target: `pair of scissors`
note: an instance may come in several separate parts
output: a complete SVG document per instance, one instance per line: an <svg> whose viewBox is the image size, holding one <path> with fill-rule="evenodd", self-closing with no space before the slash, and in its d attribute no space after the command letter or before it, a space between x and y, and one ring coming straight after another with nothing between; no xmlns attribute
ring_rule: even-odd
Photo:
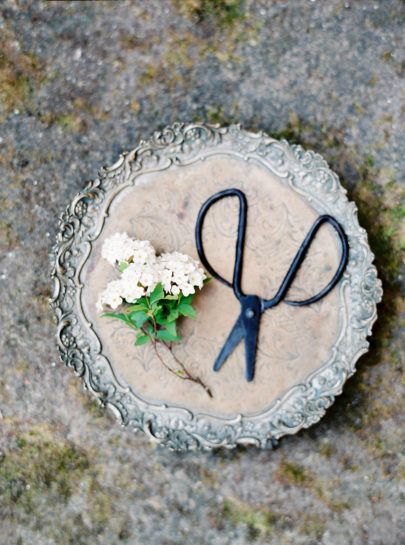
<svg viewBox="0 0 405 545"><path fill-rule="evenodd" d="M275 296L270 299L265 299L256 295L247 295L242 292L241 283L244 245L247 215L247 199L243 192L233 187L219 192L210 197L202 206L198 215L195 230L196 245L199 257L203 265L212 276L227 286L232 288L241 305L241 312L221 350L214 364L214 371L218 371L226 360L243 338L245 342L246 372L246 379L249 383L254 378L255 362L260 318L265 310L275 307L281 302L294 306L300 306L309 305L318 301L329 293L341 278L348 260L349 249L347 237L341 225L330 215L322 215L317 218L302 243L287 272ZM285 299L286 294L294 279L318 230L324 223L328 223L337 231L342 247L342 253L339 265L331 281L317 294L307 299L300 301L289 300ZM210 207L215 203L226 197L237 197L239 201L239 220L236 244L236 253L232 284L223 278L215 271L206 258L202 242L202 232L204 219Z"/></svg>

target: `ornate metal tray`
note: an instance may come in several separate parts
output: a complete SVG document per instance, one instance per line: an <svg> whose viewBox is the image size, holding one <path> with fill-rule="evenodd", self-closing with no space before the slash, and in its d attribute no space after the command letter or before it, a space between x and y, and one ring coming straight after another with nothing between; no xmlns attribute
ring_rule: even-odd
<svg viewBox="0 0 405 545"><path fill-rule="evenodd" d="M51 253L53 292L51 303L57 319L57 341L62 360L82 378L86 386L115 414L121 423L175 449L229 447L248 442L264 447L274 444L281 435L292 434L317 422L342 390L345 380L354 373L357 360L368 348L367 336L371 333L382 291L364 229L358 225L356 205L349 201L337 177L318 154L262 134L252 134L235 125L225 128L200 124L176 124L157 133L123 156L74 198L61 217L57 242ZM214 279L196 299L197 320L182 324L182 341L176 345L176 354L208 383L214 395L210 399L203 390L167 375L147 346L134 347L133 332L107 318L101 318L95 307L97 295L112 274L101 258L101 246L106 237L120 230L151 241L162 251L182 250L197 258L193 231L199 206L213 193L231 187L245 191L249 204L242 284L246 292L269 298L275 292L309 227L319 215L330 214L341 224L349 240L349 260L340 282L324 299L302 308L281 304L264 312L260 326L255 379L245 382L243 343L235 349L218 374L211 367L239 312L233 292ZM334 230L327 226L321 228L288 293L304 300L326 283L339 262L340 247ZM207 256L224 278L232 277L238 204L232 199L216 204L206 223Z"/></svg>

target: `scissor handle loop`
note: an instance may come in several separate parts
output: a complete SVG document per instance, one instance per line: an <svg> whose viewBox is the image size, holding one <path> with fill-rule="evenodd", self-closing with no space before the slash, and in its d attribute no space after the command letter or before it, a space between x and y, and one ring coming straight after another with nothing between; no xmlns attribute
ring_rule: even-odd
<svg viewBox="0 0 405 545"><path fill-rule="evenodd" d="M293 306L302 306L311 304L319 300L328 294L338 282L347 264L349 252L349 247L347 237L341 225L332 217L328 215L323 215L318 217L307 234L292 263L277 293L273 299L269 300L262 300L262 310L275 306L281 301ZM342 253L339 265L334 276L328 284L317 294L305 300L299 301L286 300L284 298L296 275L301 264L304 260L309 247L318 230L325 223L329 223L336 231L339 237L342 247Z"/></svg>
<svg viewBox="0 0 405 545"><path fill-rule="evenodd" d="M241 281L243 257L243 250L246 226L247 208L247 201L243 192L235 188L231 188L219 192L210 197L202 206L199 212L196 223L195 232L196 245L199 257L203 265L212 276L234 290L236 297L240 300L244 295L241 289ZM203 224L206 214L211 206L216 202L228 196L236 196L239 200L239 219L236 246L236 253L232 284L221 276L212 268L205 255L202 240L202 232Z"/></svg>

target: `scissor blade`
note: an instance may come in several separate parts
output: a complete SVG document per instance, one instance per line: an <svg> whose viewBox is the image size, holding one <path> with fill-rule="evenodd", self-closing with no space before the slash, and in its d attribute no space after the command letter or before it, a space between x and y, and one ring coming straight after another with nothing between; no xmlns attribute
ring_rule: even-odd
<svg viewBox="0 0 405 545"><path fill-rule="evenodd" d="M245 333L245 329L243 323L241 315L240 315L237 320L231 331L220 352L215 362L213 367L214 371L218 371L221 367L225 361L234 349L242 339Z"/></svg>
<svg viewBox="0 0 405 545"><path fill-rule="evenodd" d="M245 339L245 345L246 367L246 380L249 382L253 380L255 367L255 362L257 345L258 331L258 322L256 327L252 327L246 332Z"/></svg>

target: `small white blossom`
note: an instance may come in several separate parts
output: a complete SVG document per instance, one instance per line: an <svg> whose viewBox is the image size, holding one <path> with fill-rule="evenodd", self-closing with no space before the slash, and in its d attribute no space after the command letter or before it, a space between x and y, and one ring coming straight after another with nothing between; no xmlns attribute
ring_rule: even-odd
<svg viewBox="0 0 405 545"><path fill-rule="evenodd" d="M122 291L121 280L115 280L108 283L106 288L101 294L97 303L97 308L102 309L105 304L113 309L118 307L122 302L122 298L121 293Z"/></svg>
<svg viewBox="0 0 405 545"><path fill-rule="evenodd" d="M131 246L132 250L132 257L131 261L135 263L150 265L156 263L156 255L155 250L151 243L148 241L132 240Z"/></svg>
<svg viewBox="0 0 405 545"><path fill-rule="evenodd" d="M140 281L141 285L144 286L150 293L156 286L156 285L160 280L159 269L154 266L148 266L143 269L141 274Z"/></svg>
<svg viewBox="0 0 405 545"><path fill-rule="evenodd" d="M173 285L171 289L171 293L174 295L178 295L180 293L180 289L177 285Z"/></svg>
<svg viewBox="0 0 405 545"><path fill-rule="evenodd" d="M124 288L125 286L127 296L123 296L127 302L132 302L137 299L152 292L160 280L159 269L158 263L145 264L141 264L134 262L129 264L127 268L123 272L121 278Z"/></svg>
<svg viewBox="0 0 405 545"><path fill-rule="evenodd" d="M137 285L140 281L140 278L142 270L140 266L138 264L132 263L128 265L128 267L122 272L121 277L122 281L125 283Z"/></svg>
<svg viewBox="0 0 405 545"><path fill-rule="evenodd" d="M183 294L183 295L187 297L187 296L195 293L195 288L192 286L188 284L188 285L183 286L181 290Z"/></svg>
<svg viewBox="0 0 405 545"><path fill-rule="evenodd" d="M139 299L145 295L145 291L143 287L141 286L135 286L128 289L122 293L124 299L129 303L134 303Z"/></svg>
<svg viewBox="0 0 405 545"><path fill-rule="evenodd" d="M102 249L102 257L108 261L111 265L115 265L118 262L126 261L131 255L132 248L131 247L131 240L126 233L116 233L104 241Z"/></svg>
<svg viewBox="0 0 405 545"><path fill-rule="evenodd" d="M192 285L197 287L202 290L203 285L203 281L206 277L204 272L202 268L198 268L190 273L188 277L189 281Z"/></svg>

